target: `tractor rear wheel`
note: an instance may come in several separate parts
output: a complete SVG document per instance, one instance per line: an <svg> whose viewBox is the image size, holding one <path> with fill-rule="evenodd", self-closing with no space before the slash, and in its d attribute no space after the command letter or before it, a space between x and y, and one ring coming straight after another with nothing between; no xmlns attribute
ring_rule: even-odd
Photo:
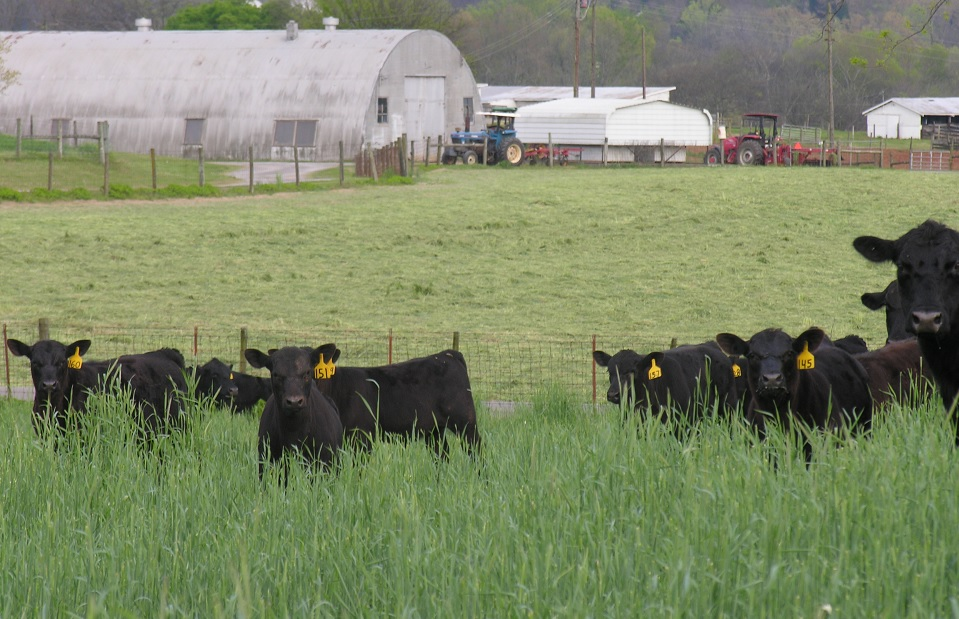
<svg viewBox="0 0 959 619"><path fill-rule="evenodd" d="M716 165L722 163L722 155L720 149L717 147L710 147L706 152L704 158L704 163L707 165Z"/></svg>
<svg viewBox="0 0 959 619"><path fill-rule="evenodd" d="M506 161L515 166L521 165L525 159L525 150L521 141L517 138L511 137L504 140L500 147L497 158L498 161Z"/></svg>
<svg viewBox="0 0 959 619"><path fill-rule="evenodd" d="M745 141L739 145L737 155L738 163L745 166L752 165L758 165L763 163L763 156L761 147L756 141Z"/></svg>

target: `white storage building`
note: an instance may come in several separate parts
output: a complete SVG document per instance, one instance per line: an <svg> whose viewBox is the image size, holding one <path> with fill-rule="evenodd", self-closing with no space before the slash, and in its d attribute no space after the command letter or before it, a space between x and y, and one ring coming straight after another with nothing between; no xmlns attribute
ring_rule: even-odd
<svg viewBox="0 0 959 619"><path fill-rule="evenodd" d="M660 162L665 157L666 162L685 162L686 146L707 146L712 143L713 121L709 112L659 100L586 99L574 98L556 100L518 108L515 124L517 135L526 145L551 143L555 146L567 146L581 149L582 160L596 162Z"/></svg>
<svg viewBox="0 0 959 619"><path fill-rule="evenodd" d="M896 138L902 139L921 138L924 125L959 125L959 98L953 97L925 98L892 98L862 112L866 118L867 134L871 137Z"/></svg>
<svg viewBox="0 0 959 619"><path fill-rule="evenodd" d="M574 98L573 86L501 86L482 84L479 87L484 109L489 110L492 105L504 105L517 108L559 99ZM626 99L636 100L641 99L667 101L675 87L595 87L595 98L589 87L579 87L579 98Z"/></svg>
<svg viewBox="0 0 959 619"><path fill-rule="evenodd" d="M18 118L24 135L54 136L58 133L96 135L98 121L108 121L110 146L113 151L194 156L201 144L206 158L246 159L251 145L256 159L292 159L294 144L302 160L337 160L341 140L346 158L352 158L365 143L379 148L405 134L419 145L417 153L422 154L425 139L446 136L480 107L479 93L470 68L452 42L439 32L422 30L299 30L292 21L286 31L3 32L0 38L9 48L4 57L6 67L19 73L18 81L0 96L0 133L14 135Z"/></svg>

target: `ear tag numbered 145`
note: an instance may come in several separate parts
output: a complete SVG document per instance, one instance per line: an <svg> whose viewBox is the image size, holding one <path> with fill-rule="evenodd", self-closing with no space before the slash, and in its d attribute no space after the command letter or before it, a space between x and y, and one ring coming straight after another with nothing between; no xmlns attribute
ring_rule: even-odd
<svg viewBox="0 0 959 619"><path fill-rule="evenodd" d="M815 368L815 357L808 349L808 342L804 342L803 351L796 357L797 370L810 370Z"/></svg>

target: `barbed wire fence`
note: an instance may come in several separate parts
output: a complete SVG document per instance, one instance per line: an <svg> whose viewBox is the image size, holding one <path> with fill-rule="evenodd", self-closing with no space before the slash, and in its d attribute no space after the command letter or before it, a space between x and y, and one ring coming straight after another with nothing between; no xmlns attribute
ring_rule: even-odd
<svg viewBox="0 0 959 619"><path fill-rule="evenodd" d="M333 341L341 351L339 363L345 366L378 366L429 355L450 348L458 349L465 356L474 394L482 401L521 403L528 402L548 388L558 388L585 402L602 402L609 383L605 369L594 365L593 350L605 350L611 353L626 348L644 351L661 350L677 344L668 337L575 335L544 336L469 332L441 332L386 330L379 332L343 330L320 333L306 331L229 329L206 327L198 325L181 327L126 327L120 326L55 324L41 318L37 321L7 321L2 323L3 349L2 393L19 397L33 397L29 361L14 357L7 346L7 339L17 339L29 344L41 339L53 339L67 344L84 338L93 342L85 357L91 359L111 359L124 354L139 353L166 347L175 348L183 354L188 366L200 365L214 357L233 366L234 370L265 376L267 372L249 367L241 352L246 348L269 349L292 345L316 346Z"/></svg>

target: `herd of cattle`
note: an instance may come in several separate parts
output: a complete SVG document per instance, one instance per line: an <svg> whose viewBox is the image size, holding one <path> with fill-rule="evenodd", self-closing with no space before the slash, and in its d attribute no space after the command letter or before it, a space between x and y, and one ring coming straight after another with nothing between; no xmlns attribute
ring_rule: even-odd
<svg viewBox="0 0 959 619"><path fill-rule="evenodd" d="M959 389L959 233L931 219L893 241L862 235L852 244L865 259L895 264L897 277L883 292L862 294L863 305L886 311L888 341L884 347L870 351L861 339L851 335L833 342L821 329L811 328L794 338L779 329L765 329L747 339L721 332L713 341L641 355L631 350L592 353L595 362L610 372L607 400L666 419L677 417L692 424L705 415L741 412L762 437L771 422L787 430L799 426L824 430L866 431L871 427L873 411L889 400L916 402L932 380L936 384L959 439L959 414L955 403ZM269 370L270 379L241 374L215 358L199 368L188 368L177 350L165 349L103 361L82 359L92 343L84 339L68 345L44 339L31 346L10 338L6 344L14 355L29 358L35 391L33 425L41 435L47 428L69 432L74 413L83 413L88 395L117 382L127 387L142 416L140 427L146 436L184 427L184 397L192 376L196 394L207 395L242 412L265 399L258 435L259 471L295 449L309 462L331 463L346 442L367 450L380 434L423 437L438 457L447 457L446 429L463 437L469 454L477 456L481 442L465 359L458 351L452 350L387 366L361 368L336 366L340 352L333 343L314 348L286 347L265 352L248 348L243 354L252 366ZM811 446L804 440L805 457L811 459Z"/></svg>

